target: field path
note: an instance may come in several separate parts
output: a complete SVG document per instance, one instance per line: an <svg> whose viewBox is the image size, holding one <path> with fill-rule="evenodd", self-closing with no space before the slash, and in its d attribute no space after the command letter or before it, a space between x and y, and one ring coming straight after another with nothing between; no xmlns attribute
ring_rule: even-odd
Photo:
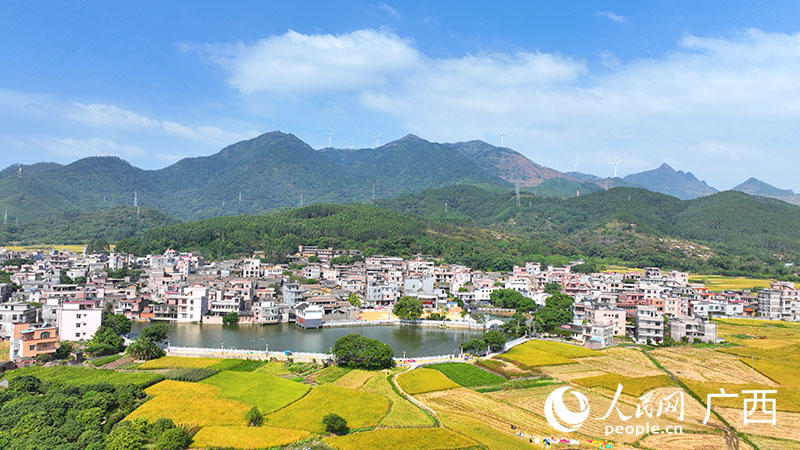
<svg viewBox="0 0 800 450"><path fill-rule="evenodd" d="M710 424L707 424L723 432L725 438L727 450L739 450L739 437L732 427L717 413L712 410L712 413L726 426ZM691 395L699 400L701 404L705 406L705 402L701 399L683 383L678 380L673 373L664 367L646 350L640 348L641 350L653 363L657 367L672 379L672 381L685 390ZM751 443L750 444L753 448L757 449L759 448Z"/></svg>
<svg viewBox="0 0 800 450"><path fill-rule="evenodd" d="M393 385L402 396L418 407L429 413L434 420L436 427L442 427L442 422L437 413L432 409L409 394L405 392L402 388L397 382L397 377L402 374L410 371L415 369L416 367L412 366L406 370L398 373L392 376L391 380Z"/></svg>

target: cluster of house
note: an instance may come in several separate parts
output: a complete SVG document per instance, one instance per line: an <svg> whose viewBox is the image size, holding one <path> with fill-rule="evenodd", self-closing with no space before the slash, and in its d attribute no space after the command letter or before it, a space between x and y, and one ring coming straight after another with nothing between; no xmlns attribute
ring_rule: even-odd
<svg viewBox="0 0 800 450"><path fill-rule="evenodd" d="M562 327L585 346L601 348L612 344L614 336L630 336L638 343L662 343L666 332L674 340L716 342L716 326L708 320L712 316L755 316L784 320L800 320L800 291L791 283L777 282L758 292L709 292L702 284L690 283L687 273L648 268L643 271L583 274L571 270L572 264L559 268L530 262L507 273L479 271L458 264L441 264L422 256L407 260L399 257L373 256L364 258L359 251L301 246L282 264L267 263L256 253L252 258L209 263L197 254L171 252L143 257L117 253L89 255L62 251L11 251L0 248L0 259L13 284L0 285L0 340L11 340L11 357L22 361L55 351L59 341L84 341L90 339L101 324L105 308L135 320L199 323L220 323L234 312L239 323L264 324L291 322L306 328L317 328L330 321L357 320L362 309L389 310L401 296L417 297L427 309L457 311L462 306L466 312L491 305L491 293L499 289L513 289L543 306L548 296L544 287L555 282L562 286L562 292L573 297L574 321ZM468 313L465 321L476 321Z"/></svg>

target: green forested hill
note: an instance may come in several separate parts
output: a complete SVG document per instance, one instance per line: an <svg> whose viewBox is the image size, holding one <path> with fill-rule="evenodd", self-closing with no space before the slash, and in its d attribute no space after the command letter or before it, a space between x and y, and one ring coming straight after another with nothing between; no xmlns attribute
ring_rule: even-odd
<svg viewBox="0 0 800 450"><path fill-rule="evenodd" d="M24 166L20 177L18 164L0 171L0 215L8 211L9 219L22 225L47 216L76 209L90 211L118 205L132 205L135 192L140 206L156 208L168 215L184 220L228 215L257 214L278 208L299 206L302 195L304 204L331 202L336 203L369 201L374 186L377 197L386 197L459 183L484 183L508 186L507 182L485 171L468 158L451 148L410 136L374 149L349 150L333 149L318 151L294 136L276 131L234 144L210 156L184 159L160 170L141 170L116 157L99 157L85 158L65 166L49 163Z"/></svg>
<svg viewBox="0 0 800 450"><path fill-rule="evenodd" d="M138 218L136 208L131 206L118 206L96 211L69 211L40 219L18 226L11 224L0 232L0 245L11 243L20 244L84 244L95 238L101 238L109 242L113 242L125 238L135 236L147 229L178 223L178 221L163 214L153 208L141 208Z"/></svg>

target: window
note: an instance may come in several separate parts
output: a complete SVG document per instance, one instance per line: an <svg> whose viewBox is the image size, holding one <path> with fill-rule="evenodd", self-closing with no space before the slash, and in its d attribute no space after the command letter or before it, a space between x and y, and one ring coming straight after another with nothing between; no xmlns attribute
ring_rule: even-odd
<svg viewBox="0 0 800 450"><path fill-rule="evenodd" d="M29 348L29 350L33 351L34 349L35 351L36 345L30 345Z"/></svg>
<svg viewBox="0 0 800 450"><path fill-rule="evenodd" d="M45 331L40 334L40 339L46 339L50 338L50 333L49 331Z"/></svg>

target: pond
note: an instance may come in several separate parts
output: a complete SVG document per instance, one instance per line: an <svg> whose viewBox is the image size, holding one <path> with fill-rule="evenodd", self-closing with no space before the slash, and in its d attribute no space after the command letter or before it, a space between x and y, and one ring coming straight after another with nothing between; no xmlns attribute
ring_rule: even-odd
<svg viewBox="0 0 800 450"><path fill-rule="evenodd" d="M396 357L402 357L405 351L407 357L436 356L457 352L461 343L482 334L481 330L429 328L425 327L384 325L336 327L306 330L292 323L272 325L225 325L178 323L164 323L169 329L169 340L171 345L191 347L221 347L222 343L227 348L264 350L268 344L270 352L289 350L299 352L328 352L338 338L353 333L382 341L391 347ZM134 321L131 334L136 335L150 323Z"/></svg>

